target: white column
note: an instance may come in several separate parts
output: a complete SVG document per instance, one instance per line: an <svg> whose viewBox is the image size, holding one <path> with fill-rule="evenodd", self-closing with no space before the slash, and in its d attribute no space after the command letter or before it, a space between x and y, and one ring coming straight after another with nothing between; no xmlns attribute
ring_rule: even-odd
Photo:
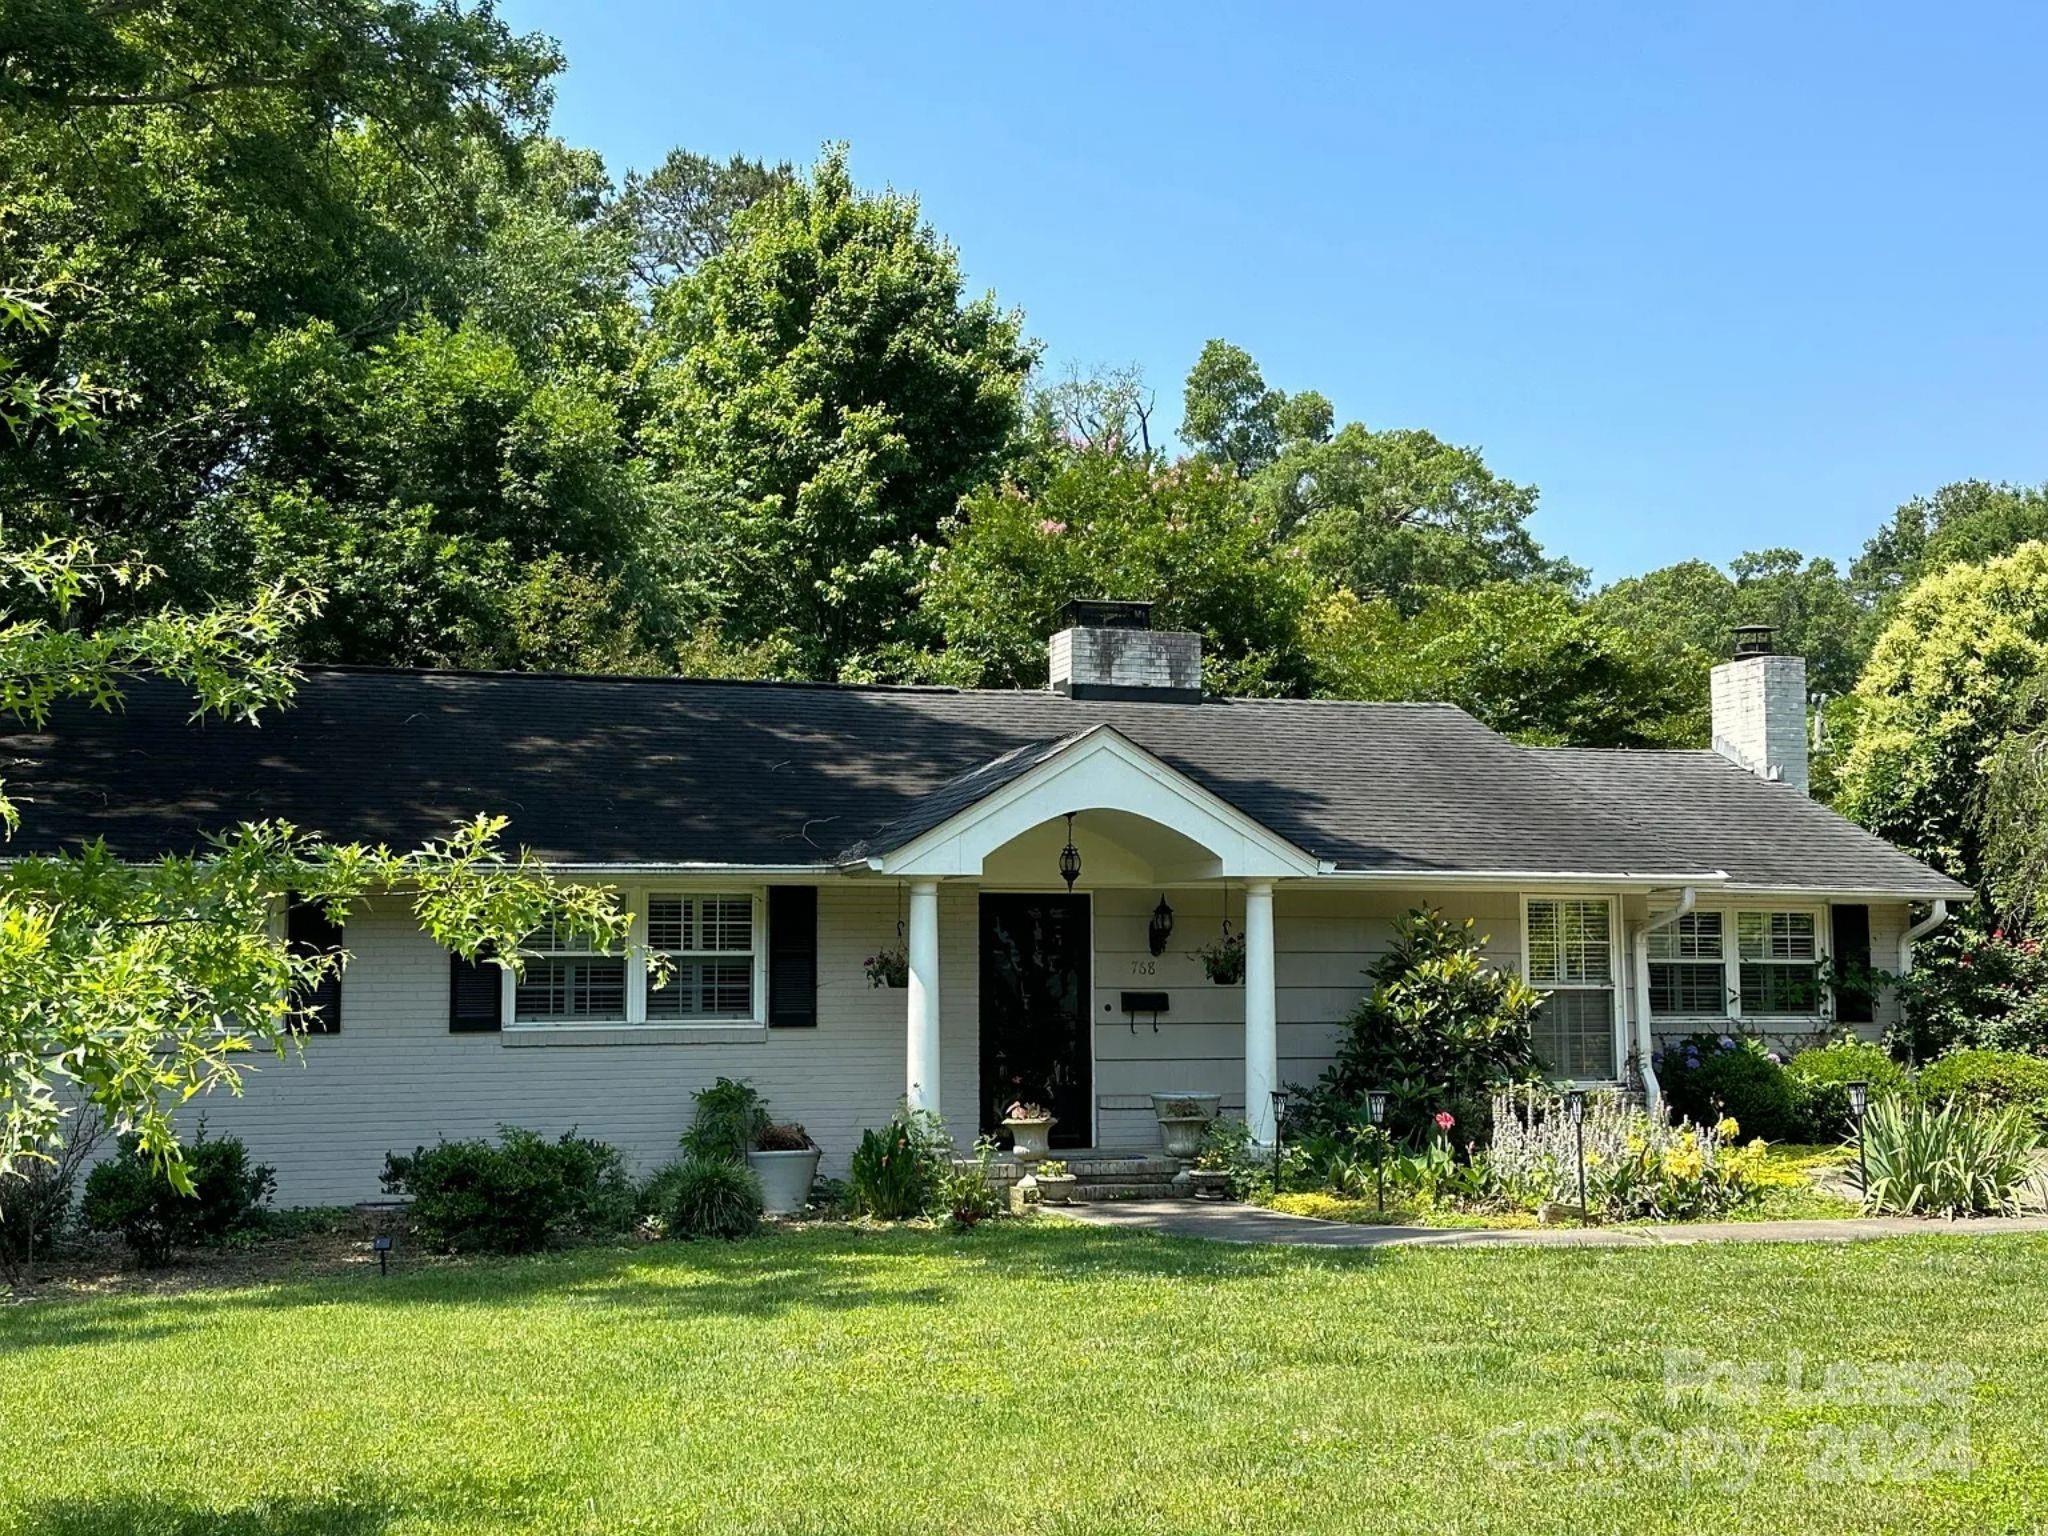
<svg viewBox="0 0 2048 1536"><path fill-rule="evenodd" d="M1246 962L1245 966L1244 1029L1246 1121L1255 1144L1272 1146L1277 1132L1271 1095L1278 1087L1276 979L1274 949L1273 895L1271 881L1261 881L1248 884L1245 908Z"/></svg>
<svg viewBox="0 0 2048 1536"><path fill-rule="evenodd" d="M911 882L908 909L907 957L908 963L907 1020L907 1102L912 1109L940 1112L940 1031L938 882L926 879Z"/></svg>

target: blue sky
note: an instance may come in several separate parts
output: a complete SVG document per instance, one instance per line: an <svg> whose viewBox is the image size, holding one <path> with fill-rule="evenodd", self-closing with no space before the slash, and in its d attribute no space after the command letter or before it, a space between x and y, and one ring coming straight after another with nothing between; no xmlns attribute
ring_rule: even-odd
<svg viewBox="0 0 2048 1536"><path fill-rule="evenodd" d="M1495 471L1542 488L1539 537L1607 578L1695 556L1718 560L1777 543L1846 560L1897 502L1957 478L2048 480L2048 199L2043 196L2048 8L1849 5L1382 6L1294 4L776 5L506 2L510 22L558 36L569 54L554 126L620 169L654 164L671 145L809 162L826 139L848 140L857 180L919 193L930 221L959 247L971 282L1022 308L1051 365L1138 362L1175 423L1182 377L1206 337L1246 346L1274 386L1322 389L1343 419L1423 428L1481 448Z"/></svg>

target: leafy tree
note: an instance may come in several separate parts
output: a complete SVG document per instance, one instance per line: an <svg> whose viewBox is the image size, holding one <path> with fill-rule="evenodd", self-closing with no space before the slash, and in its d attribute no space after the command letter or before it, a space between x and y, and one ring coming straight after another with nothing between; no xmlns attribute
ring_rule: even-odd
<svg viewBox="0 0 2048 1536"><path fill-rule="evenodd" d="M1704 735L1705 694L1689 681L1699 666L1683 647L1620 627L1562 589L1542 583L1497 582L1471 591L1439 593L1413 616L1386 599L1367 600L1342 590L1322 596L1308 611L1304 634L1319 696L1388 700L1434 700L1457 704L1491 727L1529 744L1636 747L1696 744Z"/></svg>
<svg viewBox="0 0 2048 1536"><path fill-rule="evenodd" d="M1852 689L1864 658L1863 613L1848 582L1830 559L1803 557L1792 549L1776 548L1742 554L1724 572L1706 561L1688 561L1613 583L1598 594L1594 605L1606 618L1647 635L1677 637L1709 664L1728 659L1732 630L1739 624L1770 624L1776 629L1779 648L1807 658L1809 685L1817 692L1838 696Z"/></svg>
<svg viewBox="0 0 2048 1536"><path fill-rule="evenodd" d="M1923 578L1900 597L1858 684L1856 733L1842 766L1841 807L1866 826L1972 884L1984 873L1984 764L2009 738L2039 725L2039 681L2048 669L2048 543L2035 542L1981 564L1958 564Z"/></svg>
<svg viewBox="0 0 2048 1536"><path fill-rule="evenodd" d="M1204 346L1185 383L1181 439L1192 448L1246 476L1270 463L1281 445L1280 413L1287 396L1268 387L1250 353L1221 339L1211 339Z"/></svg>
<svg viewBox="0 0 2048 1536"><path fill-rule="evenodd" d="M914 629L914 592L940 525L965 494L997 470L1018 426L1021 385L1033 358L1016 316L999 310L991 296L963 302L958 257L921 220L916 201L891 193L867 196L852 186L843 149L834 149L801 182L765 197L737 219L733 244L663 292L656 305L653 363L656 410L644 436L683 527L710 552L722 630L739 645L786 640L811 676L832 676Z"/></svg>
<svg viewBox="0 0 2048 1536"><path fill-rule="evenodd" d="M924 597L926 615L944 635L945 652L927 665L930 675L978 686L1041 686L1046 676L1046 636L1067 599L1103 592L1156 602L1155 623L1202 633L1207 681L1217 692L1295 692L1306 682L1294 631L1304 593L1297 566L1276 554L1271 537L1230 470L1196 458L1168 468L1147 457L1086 450L1073 455L1035 492L1012 484L979 493L967 502L934 566Z"/></svg>
<svg viewBox="0 0 2048 1536"><path fill-rule="evenodd" d="M402 891L428 933L472 958L487 947L517 966L524 937L551 919L603 946L623 938L628 920L605 891L553 882L524 852L509 859L495 845L504 822L482 817L411 853L328 841L280 823L249 824L223 834L204 851L141 864L118 859L104 846L0 862L0 1179L62 1144L67 1099L78 1099L162 1164L176 1189L193 1192L171 1118L176 1105L211 1087L239 1088L238 1055L260 1046L283 1052L302 1024L299 1004L344 957L293 951L273 921L290 895L320 903L337 922L360 897ZM170 680L191 690L198 713L247 719L288 700L297 674L277 651L282 633L318 607L317 595L270 588L252 606L193 614L161 610L117 624L93 624L81 610L111 587L146 590L155 573L140 562L103 560L83 537L20 539L0 523L0 718L40 727L59 704L119 708L125 688L143 676ZM65 437L91 430L89 399L76 383L14 387L3 390L11 408L1 432L15 440L41 431ZM32 300L0 302L0 340L35 332L45 319ZM0 825L11 835L21 815L0 784Z"/></svg>
<svg viewBox="0 0 2048 1536"><path fill-rule="evenodd" d="M2048 487L2021 487L1974 480L1954 483L1902 504L1866 545L1849 573L1856 595L1867 612L1865 648L1890 618L1897 599L1920 578L1954 563L1980 563L2010 552L2024 542L2048 539Z"/></svg>
<svg viewBox="0 0 2048 1536"><path fill-rule="evenodd" d="M630 265L636 281L652 292L689 273L731 245L734 219L764 196L793 182L796 173L786 161L773 166L737 154L722 162L676 147L652 173L629 172L606 210L606 223L625 234L631 249Z"/></svg>

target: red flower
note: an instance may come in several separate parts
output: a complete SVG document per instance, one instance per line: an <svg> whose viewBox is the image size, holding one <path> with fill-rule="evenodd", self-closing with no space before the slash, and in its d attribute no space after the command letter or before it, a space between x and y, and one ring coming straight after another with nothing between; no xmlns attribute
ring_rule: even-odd
<svg viewBox="0 0 2048 1536"><path fill-rule="evenodd" d="M1435 1124L1440 1131L1447 1132L1451 1130L1456 1123L1454 1116L1447 1112L1439 1112L1434 1118Z"/></svg>

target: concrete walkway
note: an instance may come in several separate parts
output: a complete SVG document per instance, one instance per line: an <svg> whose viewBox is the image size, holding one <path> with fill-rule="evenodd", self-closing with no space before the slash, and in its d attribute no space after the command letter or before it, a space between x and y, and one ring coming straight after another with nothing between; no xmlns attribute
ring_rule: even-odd
<svg viewBox="0 0 2048 1536"><path fill-rule="evenodd" d="M2048 1231L2048 1215L1951 1221L1888 1217L1798 1221L1696 1223L1618 1227L1552 1227L1500 1229L1403 1227L1342 1223L1292 1215L1247 1205L1191 1200L1095 1202L1066 1207L1059 1213L1086 1224L1223 1242L1355 1248L1385 1246L1532 1246L1651 1247L1719 1242L1845 1242L1904 1236L1937 1235L1972 1236Z"/></svg>

